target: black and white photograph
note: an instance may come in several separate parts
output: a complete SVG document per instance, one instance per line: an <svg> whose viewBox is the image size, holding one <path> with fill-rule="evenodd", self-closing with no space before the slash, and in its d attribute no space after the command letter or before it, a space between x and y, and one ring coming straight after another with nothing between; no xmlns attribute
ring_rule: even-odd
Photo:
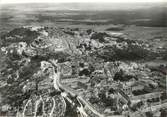
<svg viewBox="0 0 167 117"><path fill-rule="evenodd" d="M167 0L0 0L0 117L167 117Z"/></svg>

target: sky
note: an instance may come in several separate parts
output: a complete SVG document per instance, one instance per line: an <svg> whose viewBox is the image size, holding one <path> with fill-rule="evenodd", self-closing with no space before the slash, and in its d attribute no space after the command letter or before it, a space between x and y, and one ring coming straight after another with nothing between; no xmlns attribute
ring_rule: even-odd
<svg viewBox="0 0 167 117"><path fill-rule="evenodd" d="M82 2L87 3L91 2L89 3L94 2L103 2L103 3L107 2L114 3L118 3L122 2L126 3L133 2L131 3L142 2L167 2L167 0L0 0L0 4L16 3L61 3L76 2Z"/></svg>

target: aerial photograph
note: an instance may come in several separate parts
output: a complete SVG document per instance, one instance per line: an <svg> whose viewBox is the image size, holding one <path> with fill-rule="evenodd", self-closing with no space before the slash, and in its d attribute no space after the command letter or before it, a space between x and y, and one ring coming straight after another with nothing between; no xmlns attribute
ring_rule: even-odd
<svg viewBox="0 0 167 117"><path fill-rule="evenodd" d="M0 0L0 117L167 117L167 0Z"/></svg>

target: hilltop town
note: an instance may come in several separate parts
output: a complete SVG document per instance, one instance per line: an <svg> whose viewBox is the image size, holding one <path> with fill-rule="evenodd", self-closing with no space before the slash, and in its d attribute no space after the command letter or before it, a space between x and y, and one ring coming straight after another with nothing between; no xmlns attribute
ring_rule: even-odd
<svg viewBox="0 0 167 117"><path fill-rule="evenodd" d="M38 116L73 117L121 117L166 117L167 113L167 100L166 85L167 63L161 63L155 61L165 61L167 49L164 47L154 46L146 42L139 40L132 40L124 33L107 30L103 31L97 31L93 29L69 28L35 26L34 26L22 26L5 33L1 37L1 77L0 82L1 102L0 109L1 115L14 116Z"/></svg>

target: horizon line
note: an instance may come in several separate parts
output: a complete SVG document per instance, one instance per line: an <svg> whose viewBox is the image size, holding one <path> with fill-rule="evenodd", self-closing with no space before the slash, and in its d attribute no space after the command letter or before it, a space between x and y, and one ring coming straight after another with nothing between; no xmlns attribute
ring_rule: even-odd
<svg viewBox="0 0 167 117"><path fill-rule="evenodd" d="M39 3L47 3L45 4L50 3L114 3L112 4L116 3L120 4L121 3L167 3L167 0L0 0L0 4L24 4Z"/></svg>
<svg viewBox="0 0 167 117"><path fill-rule="evenodd" d="M1 6L3 4L74 4L78 3L87 4L93 4L91 3L100 4L134 4L137 3L135 4L149 3L147 4L151 3L155 4L160 3L167 3L167 1L153 2L146 2L142 1L144 2L24 2L10 3L6 3L0 2Z"/></svg>

